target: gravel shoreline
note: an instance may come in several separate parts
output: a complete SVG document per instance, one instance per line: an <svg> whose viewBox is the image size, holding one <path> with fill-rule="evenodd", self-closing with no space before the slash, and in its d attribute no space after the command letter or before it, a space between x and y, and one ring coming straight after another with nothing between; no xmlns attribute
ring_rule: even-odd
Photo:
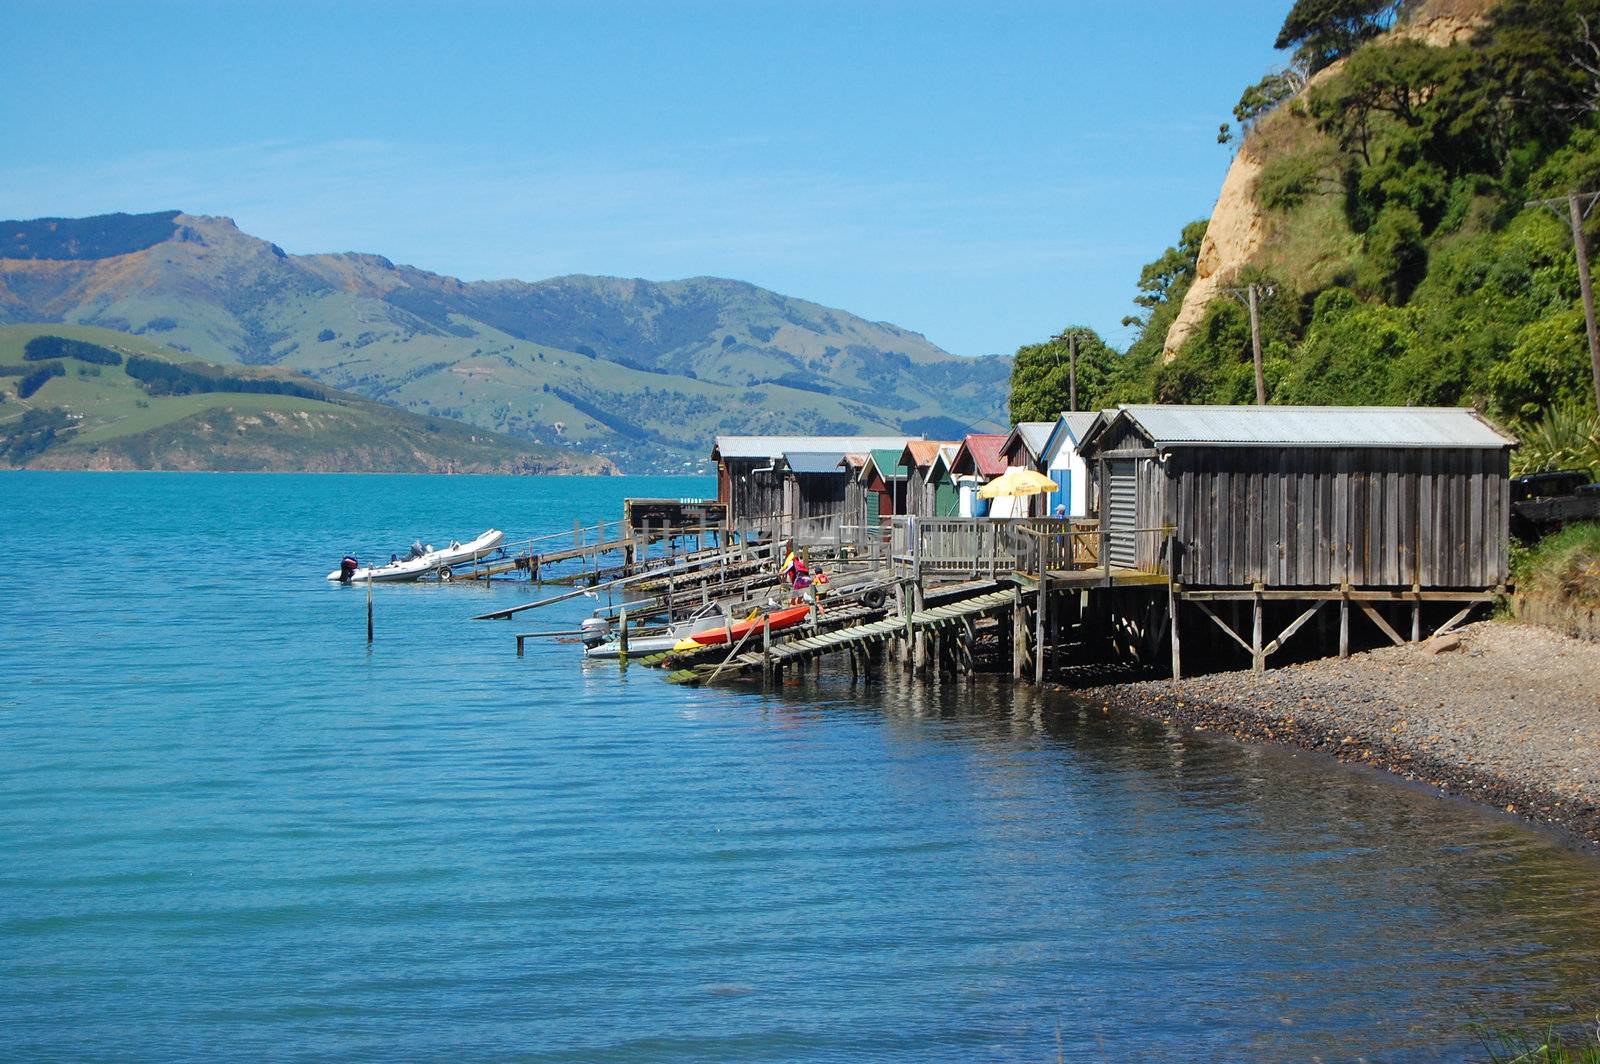
<svg viewBox="0 0 1600 1064"><path fill-rule="evenodd" d="M1464 626L1458 648L1432 655L1421 647L1390 647L1356 655L1270 669L1265 673L1229 672L1176 681L1154 679L1076 691L1078 697L1110 709L1229 735L1242 741L1283 743L1380 769L1483 804L1553 830L1592 851L1600 851L1600 646L1530 625L1498 620Z"/></svg>

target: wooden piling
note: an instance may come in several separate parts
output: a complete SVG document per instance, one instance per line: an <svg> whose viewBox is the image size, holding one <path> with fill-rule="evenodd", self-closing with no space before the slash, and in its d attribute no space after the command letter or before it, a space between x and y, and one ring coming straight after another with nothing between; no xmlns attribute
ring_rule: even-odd
<svg viewBox="0 0 1600 1064"><path fill-rule="evenodd" d="M1177 587L1169 581L1168 588L1168 607L1170 631L1171 676L1172 680L1182 680L1182 673L1180 642L1180 630L1179 607L1180 597Z"/></svg>
<svg viewBox="0 0 1600 1064"><path fill-rule="evenodd" d="M373 643L374 639L373 584L373 580L369 570L369 575L367 583L367 644Z"/></svg>
<svg viewBox="0 0 1600 1064"><path fill-rule="evenodd" d="M1012 604L1012 676L1014 681L1021 681L1024 675L1026 644L1026 624L1022 592L1020 588L1014 588Z"/></svg>
<svg viewBox="0 0 1600 1064"><path fill-rule="evenodd" d="M1252 671L1259 673L1265 670L1265 656L1263 650L1263 600L1261 592L1261 585L1257 584L1253 598L1252 657Z"/></svg>
<svg viewBox="0 0 1600 1064"><path fill-rule="evenodd" d="M1349 612L1350 608L1349 589L1348 584L1341 586L1339 637L1339 657L1346 660L1349 656Z"/></svg>
<svg viewBox="0 0 1600 1064"><path fill-rule="evenodd" d="M1047 628L1049 608L1048 603L1048 575L1041 566L1035 616L1034 679L1035 685L1042 685L1045 679L1047 650Z"/></svg>

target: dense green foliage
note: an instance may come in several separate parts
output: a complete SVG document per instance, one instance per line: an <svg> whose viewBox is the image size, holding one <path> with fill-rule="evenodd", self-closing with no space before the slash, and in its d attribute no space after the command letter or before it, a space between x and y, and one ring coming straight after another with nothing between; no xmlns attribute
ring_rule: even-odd
<svg viewBox="0 0 1600 1064"><path fill-rule="evenodd" d="M26 409L19 418L0 425L0 461L13 465L19 465L47 449L69 430L70 420L65 410L57 408Z"/></svg>
<svg viewBox="0 0 1600 1064"><path fill-rule="evenodd" d="M1549 470L1587 470L1593 478L1600 480L1600 418L1590 412L1571 407L1554 409L1539 421L1520 432L1520 444L1513 454L1513 474Z"/></svg>
<svg viewBox="0 0 1600 1064"><path fill-rule="evenodd" d="M218 392L283 395L312 399L328 399L327 390L311 384L270 378L241 377L172 363L134 354L128 359L126 368L128 375L141 383L148 394L154 396L179 395Z"/></svg>
<svg viewBox="0 0 1600 1064"><path fill-rule="evenodd" d="M53 218L0 222L0 259L101 259L142 250L169 238L176 226L177 210L135 215L119 213L79 219Z"/></svg>
<svg viewBox="0 0 1600 1064"><path fill-rule="evenodd" d="M100 345L53 335L40 335L28 341L24 349L24 360L29 361L40 361L56 358L70 358L92 364L114 366L122 364L122 357L118 353Z"/></svg>
<svg viewBox="0 0 1600 1064"><path fill-rule="evenodd" d="M1569 464L1582 447L1571 420L1596 408L1571 235L1564 218L1529 201L1600 189L1600 87L1587 26L1600 31L1600 0L1523 0L1497 8L1474 38L1446 47L1383 37L1359 47L1393 12L1393 6L1300 0L1286 24L1280 46L1304 47L1308 27L1321 26L1353 51L1341 66L1262 120L1258 110L1238 114L1258 123L1256 151L1264 163L1256 194L1275 238L1254 265L1226 281L1233 288L1255 281L1274 289L1261 305L1264 362L1270 402L1281 404L1475 405L1528 439L1548 438L1537 460ZM1118 400L1236 403L1254 399L1248 316L1238 300L1218 295L1171 362L1158 357L1199 249L1194 227L1141 277L1141 333L1112 371ZM1277 92L1257 85L1241 103L1270 108ZM1600 237L1599 210L1589 217L1590 246Z"/></svg>
<svg viewBox="0 0 1600 1064"><path fill-rule="evenodd" d="M52 377L64 376L65 370L63 364L57 360L37 365L21 376L17 388L18 399L28 399L33 395Z"/></svg>
<svg viewBox="0 0 1600 1064"><path fill-rule="evenodd" d="M1039 344L1026 345L1018 350L1013 363L1010 413L1013 423L1024 421L1053 421L1067 408L1070 397L1071 357L1067 332L1077 336L1076 372L1078 409L1093 410L1105 404L1112 388L1114 371L1119 360L1118 355L1090 328L1070 325L1061 336Z"/></svg>

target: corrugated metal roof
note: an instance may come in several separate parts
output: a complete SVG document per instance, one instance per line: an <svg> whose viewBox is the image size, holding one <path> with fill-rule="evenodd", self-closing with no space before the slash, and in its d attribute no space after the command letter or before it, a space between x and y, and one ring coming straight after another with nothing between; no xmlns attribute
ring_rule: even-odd
<svg viewBox="0 0 1600 1064"><path fill-rule="evenodd" d="M714 451L723 458L745 458L776 459L788 452L867 452L872 450L894 448L897 452L912 436L873 436L855 437L833 436L797 436L719 436L715 438Z"/></svg>
<svg viewBox="0 0 1600 1064"><path fill-rule="evenodd" d="M1127 405L1119 410L1134 420L1158 446L1181 444L1205 444L1223 446L1358 446L1442 448L1503 448L1516 443L1470 409L1458 408Z"/></svg>
<svg viewBox="0 0 1600 1064"><path fill-rule="evenodd" d="M1054 460L1069 442L1075 451L1100 415L1099 412L1088 412L1082 411L1068 412L1064 411L1060 415L1045 444L1040 457Z"/></svg>
<svg viewBox="0 0 1600 1064"><path fill-rule="evenodd" d="M870 451L871 459L880 476L886 480L896 480L905 479L906 474L899 465L901 454L904 446L896 448L875 448Z"/></svg>
<svg viewBox="0 0 1600 1064"><path fill-rule="evenodd" d="M1007 437L1002 449L1004 454L1015 450L1014 442L1020 440L1026 449L1031 459L1037 459L1042 452L1051 434L1058 422L1019 422Z"/></svg>
<svg viewBox="0 0 1600 1064"><path fill-rule="evenodd" d="M784 453L783 458L787 466L796 474L843 474L842 464L846 456L844 451L790 451Z"/></svg>
<svg viewBox="0 0 1600 1064"><path fill-rule="evenodd" d="M1036 456L1041 453L1047 440L1056 423L1052 422L1021 422L1014 428L1022 438L1032 453Z"/></svg>
<svg viewBox="0 0 1600 1064"><path fill-rule="evenodd" d="M916 468L920 469L928 467L938 455L941 445L939 441L917 440L911 440L903 447L900 457L900 461L904 461L908 453Z"/></svg>
<svg viewBox="0 0 1600 1064"><path fill-rule="evenodd" d="M985 477L993 477L1004 473L1006 465L1001 449L1007 438L1006 434L969 434L962 442L953 465L958 461L963 469L970 465L976 474Z"/></svg>
<svg viewBox="0 0 1600 1064"><path fill-rule="evenodd" d="M1073 412L1063 412L1060 416L1061 420L1072 435L1074 439L1080 441L1099 415L1099 411L1075 411Z"/></svg>

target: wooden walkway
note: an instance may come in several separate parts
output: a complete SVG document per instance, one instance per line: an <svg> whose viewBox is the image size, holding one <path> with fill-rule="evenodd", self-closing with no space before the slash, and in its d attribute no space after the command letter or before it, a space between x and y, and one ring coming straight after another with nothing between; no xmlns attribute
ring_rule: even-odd
<svg viewBox="0 0 1600 1064"><path fill-rule="evenodd" d="M704 682L714 673L736 674L747 669L794 664L827 654L863 648L919 630L933 630L967 621L984 614L1012 609L1019 592L1008 589L988 593L912 613L909 617L893 617L788 640L770 647L765 654L759 650L744 652L731 659L716 663L702 663L673 672L668 678L670 682L692 684Z"/></svg>

